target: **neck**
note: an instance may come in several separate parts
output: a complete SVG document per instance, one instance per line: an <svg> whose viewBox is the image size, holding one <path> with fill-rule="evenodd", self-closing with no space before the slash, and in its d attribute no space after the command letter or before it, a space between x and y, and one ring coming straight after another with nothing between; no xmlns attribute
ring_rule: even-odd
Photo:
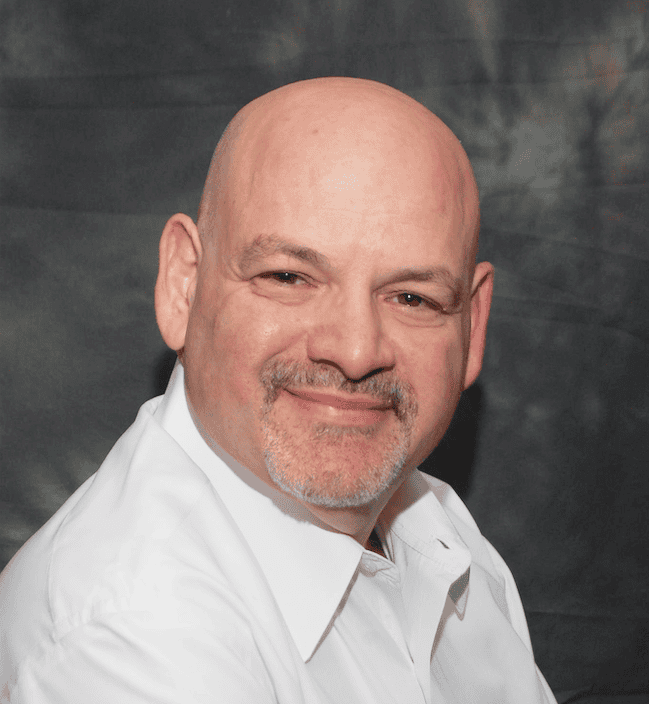
<svg viewBox="0 0 649 704"><path fill-rule="evenodd" d="M341 509L321 507L300 501L305 508L318 520L337 532L346 534L353 538L366 549L385 556L377 535L374 541L371 537L380 514L403 482L399 482L385 492L375 501L368 505Z"/></svg>

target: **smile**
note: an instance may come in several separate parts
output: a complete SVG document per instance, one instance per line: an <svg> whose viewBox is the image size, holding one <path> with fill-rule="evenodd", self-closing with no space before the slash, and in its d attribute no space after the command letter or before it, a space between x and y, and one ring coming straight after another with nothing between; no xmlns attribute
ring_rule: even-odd
<svg viewBox="0 0 649 704"><path fill-rule="evenodd" d="M309 391L297 389L285 389L286 394L291 400L295 401L301 412L318 419L331 422L336 422L346 425L373 425L385 419L386 412L394 409L391 403L374 397L352 396L346 396L324 391Z"/></svg>

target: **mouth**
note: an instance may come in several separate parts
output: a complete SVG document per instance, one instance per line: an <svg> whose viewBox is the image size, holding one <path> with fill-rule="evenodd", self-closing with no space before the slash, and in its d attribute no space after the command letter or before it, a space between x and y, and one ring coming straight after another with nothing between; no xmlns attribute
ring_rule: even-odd
<svg viewBox="0 0 649 704"><path fill-rule="evenodd" d="M387 411L393 408L392 403L371 397L355 396L345 396L337 394L324 392L286 389L287 393L296 398L304 401L326 405L336 409L340 409L350 411Z"/></svg>
<svg viewBox="0 0 649 704"><path fill-rule="evenodd" d="M368 396L358 395L344 395L334 392L297 389L283 389L284 393L289 400L294 402L301 416L312 421L328 423L343 426L375 426L385 421L388 416L388 412L394 410L393 404L389 401Z"/></svg>

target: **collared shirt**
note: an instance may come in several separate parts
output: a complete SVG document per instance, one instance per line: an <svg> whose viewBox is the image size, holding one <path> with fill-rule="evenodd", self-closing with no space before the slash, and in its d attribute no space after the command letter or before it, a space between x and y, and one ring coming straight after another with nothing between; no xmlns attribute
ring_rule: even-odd
<svg viewBox="0 0 649 704"><path fill-rule="evenodd" d="M500 704L555 702L534 663L524 615L513 579L501 558L480 534L465 506L447 485L417 472L409 476L382 513L377 527L387 558L366 550L352 538L327 528L295 501L265 484L223 451L210 449L194 426L185 399L182 367L177 366L165 396L148 402L101 467L17 554L0 578L0 701L15 704L162 703L229 703L397 704L474 702Z"/></svg>

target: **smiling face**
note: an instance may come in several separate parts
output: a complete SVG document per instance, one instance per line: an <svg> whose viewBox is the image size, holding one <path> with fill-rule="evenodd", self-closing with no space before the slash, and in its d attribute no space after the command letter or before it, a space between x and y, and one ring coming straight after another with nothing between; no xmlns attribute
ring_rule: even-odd
<svg viewBox="0 0 649 704"><path fill-rule="evenodd" d="M461 392L479 372L488 303L484 281L490 281L490 268L474 267L477 196L468 163L455 138L426 109L397 92L368 82L343 81L277 90L246 108L237 140L212 168L212 188L206 189L199 222L204 248L198 252L196 274L186 289L188 322L183 352L188 398L201 432L266 481L315 508L334 509L384 504L405 476L433 450L447 428Z"/></svg>

